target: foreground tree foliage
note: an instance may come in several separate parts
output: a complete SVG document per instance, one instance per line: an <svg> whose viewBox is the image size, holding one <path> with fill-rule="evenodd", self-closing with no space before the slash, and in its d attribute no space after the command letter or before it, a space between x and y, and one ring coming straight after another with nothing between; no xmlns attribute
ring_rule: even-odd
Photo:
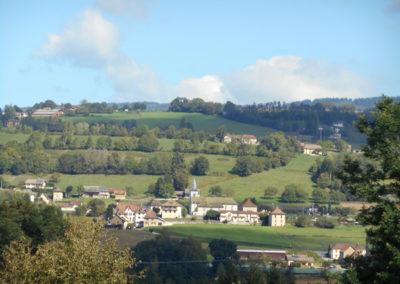
<svg viewBox="0 0 400 284"><path fill-rule="evenodd" d="M0 283L128 283L128 278L127 269L132 267L137 261L131 257L129 249L121 250L117 249L116 239L105 235L101 224L87 220L75 218L69 218L64 238L55 241L47 242L38 246L33 250L31 246L25 242L21 241L13 241L3 255L4 260L2 269L0 269Z"/></svg>
<svg viewBox="0 0 400 284"><path fill-rule="evenodd" d="M365 198L369 202L374 202L375 205L368 208L364 208L359 215L359 221L365 225L369 225L367 232L368 243L371 253L365 257L360 257L353 263L353 267L347 275L351 283L400 283L400 157L400 103L393 103L392 99L383 97L382 102L377 102L376 111L372 113L372 120L362 116L356 125L360 132L368 136L367 145L363 148L364 156L368 158L369 162L363 165L359 160L348 158L339 176L347 188L354 195Z"/></svg>

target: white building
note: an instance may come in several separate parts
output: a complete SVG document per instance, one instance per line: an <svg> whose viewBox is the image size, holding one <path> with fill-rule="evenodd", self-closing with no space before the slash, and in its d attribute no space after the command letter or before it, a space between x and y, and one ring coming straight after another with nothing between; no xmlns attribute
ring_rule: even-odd
<svg viewBox="0 0 400 284"><path fill-rule="evenodd" d="M221 210L230 211L238 211L238 205L236 201L232 198L218 197L192 197L190 204L190 214L194 216L204 217L206 215L207 211L212 210L220 212Z"/></svg>

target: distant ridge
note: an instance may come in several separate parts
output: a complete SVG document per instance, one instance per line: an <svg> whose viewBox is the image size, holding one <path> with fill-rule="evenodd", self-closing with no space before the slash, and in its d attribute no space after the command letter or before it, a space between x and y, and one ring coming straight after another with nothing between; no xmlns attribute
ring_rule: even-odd
<svg viewBox="0 0 400 284"><path fill-rule="evenodd" d="M303 104L314 105L318 103L328 102L333 103L337 105L348 103L353 104L355 104L357 109L360 110L374 109L376 102L381 101L382 96L376 96L378 97L362 98L358 98L354 99L348 98L323 98L311 100L307 100L292 102L297 105ZM400 102L400 96L396 96L398 97L390 97L393 98L395 102Z"/></svg>

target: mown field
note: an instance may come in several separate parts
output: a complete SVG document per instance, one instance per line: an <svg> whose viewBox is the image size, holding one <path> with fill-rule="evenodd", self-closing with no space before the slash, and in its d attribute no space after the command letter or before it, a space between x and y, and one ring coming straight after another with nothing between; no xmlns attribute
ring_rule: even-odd
<svg viewBox="0 0 400 284"><path fill-rule="evenodd" d="M235 164L235 157L219 155L205 155L210 163L210 169L207 176L189 176L189 186L192 182L193 178L195 178L203 196L207 195L210 187L219 185L223 189L231 189L234 193L234 198L239 202L248 197L255 197L261 202L270 202L279 203L279 198L271 199L262 199L266 186L275 186L279 188L278 197L283 190L285 185L292 183L300 184L311 194L313 188L313 184L307 171L316 158L299 153L287 166L255 174L248 177L240 177L229 172ZM130 186L134 187L135 193L134 198L143 198L150 183L155 183L159 176L155 175L106 175L102 174L82 175L66 175L62 174L56 186L64 189L69 185L75 186L82 185L103 185L108 187L123 188ZM9 175L2 175L6 180L15 185L20 185L28 178L35 178L39 176L27 175L21 175L17 176ZM185 160L188 167L198 154L185 154ZM149 157L158 153L131 152L136 156L140 158ZM57 156L60 150L52 150L52 155ZM50 175L42 175L41 178L49 179Z"/></svg>
<svg viewBox="0 0 400 284"><path fill-rule="evenodd" d="M184 237L191 235L204 242L208 242L213 239L223 238L235 241L239 246L252 247L261 247L275 249L289 249L304 250L327 251L329 243L357 243L365 245L365 228L358 226L338 226L333 229L323 229L314 227L308 228L298 228L291 225L287 225L281 228L275 227L240 225L204 224L187 224L183 225L174 225L168 228L172 232L180 237Z"/></svg>
<svg viewBox="0 0 400 284"><path fill-rule="evenodd" d="M143 112L139 114L135 113L117 112L118 113L106 114L90 114L90 116L62 117L62 119L70 119L76 122L81 121L92 122L114 120L125 120L134 119L137 121L137 125L146 124L149 128L162 127L166 127L173 125L178 129L180 121L183 117L186 117L187 121L193 124L195 131L203 130L204 131L214 133L220 126L225 125L228 131L229 132L235 134L252 134L258 136L264 136L271 132L276 130L270 128L242 123L233 121L220 117L195 113L158 112Z"/></svg>

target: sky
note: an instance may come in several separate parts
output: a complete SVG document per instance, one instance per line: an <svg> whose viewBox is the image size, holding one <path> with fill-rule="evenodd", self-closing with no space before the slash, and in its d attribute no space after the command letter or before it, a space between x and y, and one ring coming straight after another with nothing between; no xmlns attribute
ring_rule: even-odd
<svg viewBox="0 0 400 284"><path fill-rule="evenodd" d="M145 101L168 102L178 96L190 98L198 97L207 101L222 102L230 101L241 104L264 103L274 101L290 102L307 99L342 97L353 98L379 96L383 93L389 96L400 96L400 0L315 0L246 1L232 0L204 0L200 1L174 0L34 0L0 0L0 107L9 104L25 107L49 99L56 102L77 104L85 99L91 102L126 102Z"/></svg>

